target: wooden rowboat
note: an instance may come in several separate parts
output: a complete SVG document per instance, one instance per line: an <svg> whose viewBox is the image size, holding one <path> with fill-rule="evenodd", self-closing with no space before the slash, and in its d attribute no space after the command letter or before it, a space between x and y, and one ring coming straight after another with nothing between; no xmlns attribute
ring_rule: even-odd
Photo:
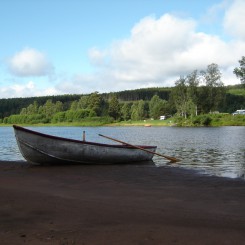
<svg viewBox="0 0 245 245"><path fill-rule="evenodd" d="M126 145L104 144L77 140L54 136L38 132L15 125L13 125L18 146L24 158L29 162L35 164L59 164L70 163L93 164L100 164L123 163L147 161L151 161L157 147L155 146L138 146Z"/></svg>

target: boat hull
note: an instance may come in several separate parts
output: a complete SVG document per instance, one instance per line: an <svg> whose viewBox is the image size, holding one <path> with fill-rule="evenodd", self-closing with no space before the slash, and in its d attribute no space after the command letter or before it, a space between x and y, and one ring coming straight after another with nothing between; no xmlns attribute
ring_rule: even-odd
<svg viewBox="0 0 245 245"><path fill-rule="evenodd" d="M19 149L25 159L29 162L35 164L59 164L68 163L91 164L100 164L123 163L147 161L153 160L152 159L157 146L139 146L154 153L151 153L125 145L117 145L103 144L91 142L69 139L45 134L34 131L14 125L15 135Z"/></svg>

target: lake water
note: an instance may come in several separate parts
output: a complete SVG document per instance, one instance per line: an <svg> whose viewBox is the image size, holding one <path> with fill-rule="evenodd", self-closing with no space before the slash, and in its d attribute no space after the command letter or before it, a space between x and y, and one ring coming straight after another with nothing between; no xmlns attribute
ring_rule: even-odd
<svg viewBox="0 0 245 245"><path fill-rule="evenodd" d="M157 167L168 165L174 167L178 167L196 170L200 173L204 174L235 178L241 178L245 179L245 127L197 127L193 128L171 127L27 127L37 131L64 137L76 139L82 139L82 132L86 131L86 140L104 143L116 143L101 137L97 134L102 134L133 144L137 144L156 145L158 153L165 155L172 156L181 159L180 163L171 164L165 159L158 156L154 156L153 160ZM13 127L0 127L0 160L19 161L24 160L20 153L14 135Z"/></svg>

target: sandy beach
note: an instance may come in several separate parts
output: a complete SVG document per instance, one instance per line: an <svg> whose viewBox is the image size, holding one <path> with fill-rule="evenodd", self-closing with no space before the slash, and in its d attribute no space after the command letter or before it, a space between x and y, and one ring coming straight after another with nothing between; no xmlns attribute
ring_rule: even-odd
<svg viewBox="0 0 245 245"><path fill-rule="evenodd" d="M25 162L0 162L0 230L1 244L25 244L94 245L110 245L114 244L125 245L135 245L186 244L190 245L207 244L244 244L245 238L245 180L212 177L199 175L191 171L167 167L158 168L154 164L112 165L31 166Z"/></svg>

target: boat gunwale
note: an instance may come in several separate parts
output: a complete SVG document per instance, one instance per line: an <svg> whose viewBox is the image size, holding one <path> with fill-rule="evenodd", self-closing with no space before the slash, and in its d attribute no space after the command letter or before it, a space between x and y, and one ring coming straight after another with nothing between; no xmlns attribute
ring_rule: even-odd
<svg viewBox="0 0 245 245"><path fill-rule="evenodd" d="M122 145L99 143L87 141L85 141L73 139L63 137L52 135L47 134L36 131L22 127L17 125L13 125L14 129L17 130L26 132L32 134L47 138L63 141L71 142L75 143L93 145L107 147L119 148L128 149L137 149L134 147L126 145ZM145 149L152 149L157 148L157 146L141 145L136 145Z"/></svg>

